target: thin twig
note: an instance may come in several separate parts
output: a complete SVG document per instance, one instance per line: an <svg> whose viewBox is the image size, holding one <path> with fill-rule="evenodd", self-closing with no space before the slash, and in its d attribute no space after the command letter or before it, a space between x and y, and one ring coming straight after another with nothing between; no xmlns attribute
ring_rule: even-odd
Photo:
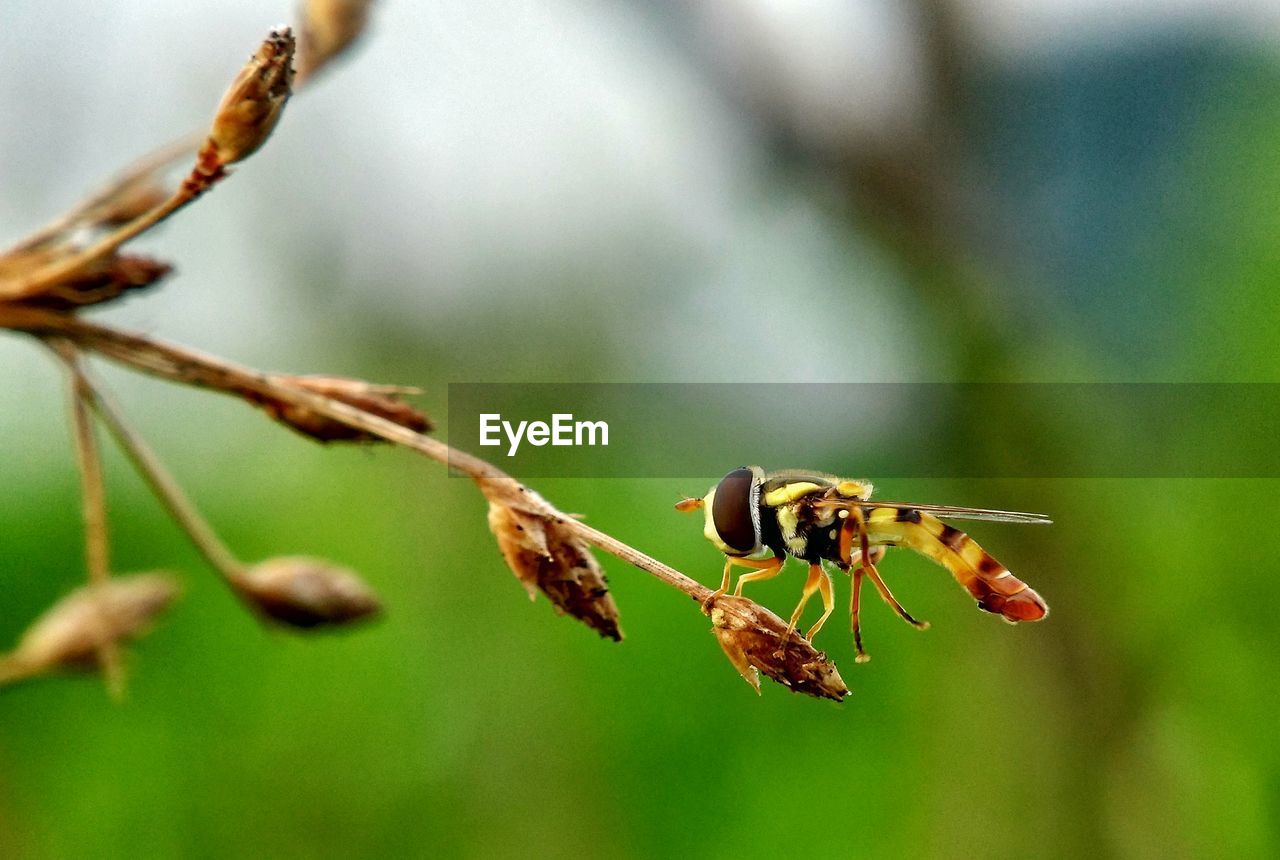
<svg viewBox="0 0 1280 860"><path fill-rule="evenodd" d="M95 211L133 186L152 181L161 173L188 156L193 156L204 139L206 132L201 130L165 144L140 158L124 169L104 186L35 232L24 238L16 247L21 248L35 247L64 234L83 223L91 223Z"/></svg>
<svg viewBox="0 0 1280 860"><path fill-rule="evenodd" d="M204 189L185 181L167 200L118 228L88 247L66 257L62 257L24 277L0 284L0 298L15 300L38 294L98 260L112 253L126 242L156 225L200 196Z"/></svg>
<svg viewBox="0 0 1280 860"><path fill-rule="evenodd" d="M199 386L235 395L252 392L308 408L342 423L410 449L481 482L509 482L514 490L521 485L504 471L475 456L453 448L440 441L353 406L298 387L272 375L237 365L192 349L61 314L36 310L7 313L0 307L0 326L56 333L73 340L79 345L139 371L184 384ZM650 574L701 602L713 593L694 580L621 541L563 513L539 497L519 496L519 504L533 513L554 520L593 545Z"/></svg>
<svg viewBox="0 0 1280 860"><path fill-rule="evenodd" d="M75 370L86 401L91 405L122 449L196 547L216 571L230 584L243 572L244 566L223 542L187 496L176 480L146 443L125 421L122 412L100 386L93 383L83 369L77 366Z"/></svg>
<svg viewBox="0 0 1280 860"><path fill-rule="evenodd" d="M82 479L82 510L85 533L85 556L89 582L97 587L106 584L110 577L110 553L104 478L100 453L86 405L86 390L79 372L75 349L64 341L52 345L68 368L68 401L77 463ZM114 642L105 641L97 648L98 660L103 669L105 682L112 696L117 699L123 698L125 680L119 651Z"/></svg>
<svg viewBox="0 0 1280 860"><path fill-rule="evenodd" d="M43 339L65 337L82 349L94 352L134 369L176 382L243 396L248 392L287 403L411 449L472 478L491 503L539 519L568 538L610 554L691 597L711 619L714 632L730 660L748 682L758 689L756 669L796 691L839 700L848 692L835 667L806 640L784 633L785 623L772 612L742 597L712 599L714 591L620 540L562 512L502 470L474 456L353 405L302 388L291 378L248 369L186 348L81 320L75 316L34 309L20 309L0 303L0 328L23 330ZM120 438L189 532L199 532L181 495L154 459L138 456L136 436L124 429ZM106 421L119 417L98 398L91 401ZM208 541L196 540L213 560ZM214 563L221 570L229 562ZM227 577L236 591L235 577Z"/></svg>

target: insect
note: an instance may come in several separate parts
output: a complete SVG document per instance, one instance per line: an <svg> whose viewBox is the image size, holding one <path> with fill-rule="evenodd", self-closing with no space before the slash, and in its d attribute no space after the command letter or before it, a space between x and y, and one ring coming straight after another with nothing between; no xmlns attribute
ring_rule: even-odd
<svg viewBox="0 0 1280 860"><path fill-rule="evenodd" d="M740 596L745 583L777 577L789 555L809 564L808 578L783 640L790 637L813 593L821 593L825 611L804 637L811 641L835 609L831 576L822 563L829 562L852 576L850 613L857 663L870 659L862 645L860 626L860 594L863 577L869 578L880 595L902 619L920 630L929 625L914 618L895 598L876 568L888 547L905 546L947 568L975 599L979 608L1013 622L1042 620L1049 612L1045 601L964 533L941 520L946 519L988 520L1012 523L1051 523L1043 514L870 500L873 484L814 472L791 470L767 472L759 467L741 467L730 472L702 498L687 498L676 504L678 511L705 510L704 536L726 556L722 582L707 603L729 591L733 566L752 569L739 577L734 594Z"/></svg>

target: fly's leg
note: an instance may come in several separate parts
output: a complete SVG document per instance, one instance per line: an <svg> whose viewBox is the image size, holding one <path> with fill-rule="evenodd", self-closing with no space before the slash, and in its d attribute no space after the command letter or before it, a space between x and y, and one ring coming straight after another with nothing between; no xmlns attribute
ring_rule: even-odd
<svg viewBox="0 0 1280 860"><path fill-rule="evenodd" d="M720 587L702 602L704 614L710 614L711 607L717 599L727 593L731 582L732 569L735 565L754 569L754 572L743 574L739 579L733 596L741 596L742 588L746 581L773 578L781 572L784 559L776 556L766 560L752 560L730 556L726 558Z"/></svg>
<svg viewBox="0 0 1280 860"><path fill-rule="evenodd" d="M722 581L719 587L711 596L707 602L712 602L728 591L731 582L731 578L733 563L733 559L727 556L723 571Z"/></svg>
<svg viewBox="0 0 1280 860"><path fill-rule="evenodd" d="M860 595L863 578L865 574L864 568L874 569L874 564L879 562L885 554L885 548L880 546L871 548L862 527L862 516L860 511L841 511L844 518L839 537L840 567L848 572L852 567L852 586L850 604L850 620L855 650L855 662L862 663L869 661L870 655L865 651L862 640L860 625ZM853 542L856 535L861 535L858 557L855 563L853 556Z"/></svg>
<svg viewBox="0 0 1280 860"><path fill-rule="evenodd" d="M816 635L823 626L835 608L831 575L823 568L821 571L822 577L819 582L818 587L823 600L824 608L823 614L807 633L806 637L811 643Z"/></svg>
<svg viewBox="0 0 1280 860"><path fill-rule="evenodd" d="M733 558L726 557L721 584L719 588L710 594L702 603L702 607L703 613L709 616L711 613L711 609L716 600L725 594L728 590L730 584L733 562Z"/></svg>
<svg viewBox="0 0 1280 860"><path fill-rule="evenodd" d="M788 641L798 622L808 601L814 593L818 591L823 580L824 572L819 563L811 563L808 578L805 584L801 599L791 616L789 624L782 638L784 645Z"/></svg>
<svg viewBox="0 0 1280 860"><path fill-rule="evenodd" d="M755 569L754 572L742 574L739 578L733 596L742 596L743 587L747 582L771 579L779 574L783 566L784 561L782 557L775 556L766 560L753 560L741 558L730 558L727 563Z"/></svg>
<svg viewBox="0 0 1280 860"><path fill-rule="evenodd" d="M853 573L853 580L850 607L851 625L856 655L855 662L864 663L870 659L863 646L860 628L860 592L864 571L860 565Z"/></svg>
<svg viewBox="0 0 1280 860"><path fill-rule="evenodd" d="M882 597L896 612L902 619L916 628L922 630L928 629L928 622L920 621L911 616L897 600L882 579L874 563L870 560L869 543L866 529L859 521L859 537L863 563L867 575L872 581Z"/></svg>

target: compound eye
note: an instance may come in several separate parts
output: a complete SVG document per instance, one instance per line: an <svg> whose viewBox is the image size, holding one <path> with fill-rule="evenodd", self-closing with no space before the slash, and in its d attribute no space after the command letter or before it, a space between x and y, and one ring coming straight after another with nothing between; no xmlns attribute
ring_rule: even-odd
<svg viewBox="0 0 1280 860"><path fill-rule="evenodd" d="M743 466L727 474L716 487L712 507L712 521L717 533L727 547L747 554L759 546L759 515L755 505L756 495L755 487L756 477L752 469Z"/></svg>

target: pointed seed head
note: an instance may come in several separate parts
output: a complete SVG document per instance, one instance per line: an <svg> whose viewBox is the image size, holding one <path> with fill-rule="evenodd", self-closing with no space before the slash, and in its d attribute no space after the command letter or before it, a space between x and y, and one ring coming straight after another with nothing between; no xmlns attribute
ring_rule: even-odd
<svg viewBox="0 0 1280 860"><path fill-rule="evenodd" d="M381 606L376 595L354 572L324 560L301 557L283 557L266 560L251 567L234 578L232 583L238 594L250 605L265 617L288 626L305 629L338 626L360 622L380 612Z"/></svg>
<svg viewBox="0 0 1280 860"><path fill-rule="evenodd" d="M342 53L365 29L372 0L304 0L301 12L302 21L298 57L298 80L308 78L335 57Z"/></svg>
<svg viewBox="0 0 1280 860"><path fill-rule="evenodd" d="M23 635L16 648L4 660L0 674L8 678L28 677L60 670L94 668L97 664L97 656L101 647L116 644L144 635L154 620L166 610L181 592L177 581L169 574L149 573L115 577L102 584L81 587L56 603L34 622Z"/></svg>
<svg viewBox="0 0 1280 860"><path fill-rule="evenodd" d="M391 421L414 432L423 433L433 430L433 424L427 415L400 399L406 394L418 393L416 389L374 384L360 380L338 377L278 375L274 380L334 399ZM308 407L277 400L257 392L245 392L244 398L261 407L269 416L299 433L321 442L382 442L386 440L315 412Z"/></svg>
<svg viewBox="0 0 1280 860"><path fill-rule="evenodd" d="M712 605L710 613L714 633L729 660L747 682L759 692L759 673L763 672L766 676L796 692L816 697L841 701L849 693L835 665L794 630L782 648L782 638L787 625L775 614L746 598L722 596Z"/></svg>
<svg viewBox="0 0 1280 860"><path fill-rule="evenodd" d="M529 491L521 497L519 485L509 479L505 481L490 480L478 482L490 503L488 521L505 561L532 598L539 590L546 595L558 612L570 615L595 630L604 638L622 641L618 610L610 592L602 569L587 545L563 524L535 512L532 505L519 502L541 502L536 495Z"/></svg>
<svg viewBox="0 0 1280 860"><path fill-rule="evenodd" d="M131 291L152 286L172 272L174 268L168 263L141 255L113 253L93 261L76 271L60 282L51 284L42 291L23 299L20 304L62 310L71 310L114 300Z"/></svg>
<svg viewBox="0 0 1280 860"><path fill-rule="evenodd" d="M212 172L248 157L264 143L274 128L290 95L293 76L292 58L295 50L295 41L291 29L284 27L271 33L241 70L224 95L216 111L208 139L201 154L202 171Z"/></svg>

